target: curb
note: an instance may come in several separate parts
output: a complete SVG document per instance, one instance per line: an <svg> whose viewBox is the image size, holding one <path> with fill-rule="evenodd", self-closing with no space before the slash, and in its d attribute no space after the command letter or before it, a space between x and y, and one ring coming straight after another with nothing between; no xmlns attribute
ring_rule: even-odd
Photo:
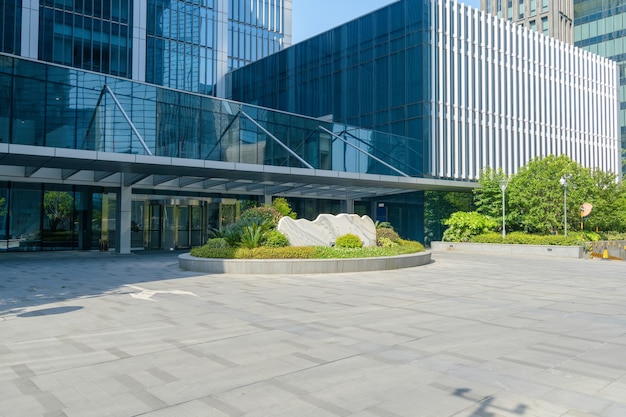
<svg viewBox="0 0 626 417"><path fill-rule="evenodd" d="M179 267L184 270L197 272L216 273L251 274L312 274L358 272L400 269L425 265L431 262L431 252L421 252L420 253L387 257L336 259L223 259L193 257L188 253L179 255Z"/></svg>

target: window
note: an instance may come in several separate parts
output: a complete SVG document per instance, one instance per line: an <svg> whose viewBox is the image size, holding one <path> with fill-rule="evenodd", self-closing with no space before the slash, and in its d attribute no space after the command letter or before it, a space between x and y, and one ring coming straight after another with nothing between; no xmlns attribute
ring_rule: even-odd
<svg viewBox="0 0 626 417"><path fill-rule="evenodd" d="M525 10L524 0L520 0L518 6L518 18L520 19L524 19L524 8Z"/></svg>
<svg viewBox="0 0 626 417"><path fill-rule="evenodd" d="M542 20L542 33L547 36L549 31L548 21L548 17L546 16L547 17L542 17L541 22Z"/></svg>

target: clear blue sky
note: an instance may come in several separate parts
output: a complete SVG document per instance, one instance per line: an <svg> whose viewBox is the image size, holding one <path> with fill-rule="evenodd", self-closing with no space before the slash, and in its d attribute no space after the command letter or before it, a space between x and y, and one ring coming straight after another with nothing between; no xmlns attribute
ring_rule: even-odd
<svg viewBox="0 0 626 417"><path fill-rule="evenodd" d="M293 43L296 43L361 16L398 0L292 0L293 13L292 17ZM476 8L480 8L480 0L462 0L459 2L464 3Z"/></svg>

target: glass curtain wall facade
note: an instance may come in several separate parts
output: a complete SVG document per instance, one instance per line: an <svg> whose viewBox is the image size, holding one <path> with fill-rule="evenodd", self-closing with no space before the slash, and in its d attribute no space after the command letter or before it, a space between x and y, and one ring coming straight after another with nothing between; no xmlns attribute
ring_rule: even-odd
<svg viewBox="0 0 626 417"><path fill-rule="evenodd" d="M59 0L40 0L39 21L39 59L47 62L51 62L123 77L131 77L132 25L132 0L63 1Z"/></svg>
<svg viewBox="0 0 626 417"><path fill-rule="evenodd" d="M228 71L237 68L278 51L291 44L291 0L228 0L229 5L228 16L228 57Z"/></svg>
<svg viewBox="0 0 626 417"><path fill-rule="evenodd" d="M131 79L182 90L224 97L224 76L230 70L277 51L291 44L291 0L91 0L87 1L61 0L1 0L0 5L0 51L22 56Z"/></svg>
<svg viewBox="0 0 626 417"><path fill-rule="evenodd" d="M50 65L0 54L0 97L7 105L0 107L0 143L30 145L132 154L148 154L171 157L279 166L302 167L345 172L399 175L391 166L411 176L421 176L421 172L396 157L391 148L377 148L378 143L391 143L398 154L410 153L412 148L420 146L419 142L405 137L355 127L340 123L332 123L258 107L121 79L64 67ZM141 142L115 101L119 102L141 137ZM366 154L379 153L379 162Z"/></svg>
<svg viewBox="0 0 626 417"><path fill-rule="evenodd" d="M402 176L401 170L414 177L424 174L396 157L422 145L417 141L396 135L304 117L196 94L183 92L76 69L22 59L0 53L0 100L8 105L0 107L0 144L15 144L136 155L149 155L210 161L297 168L303 171L323 170L339 172ZM68 181L34 180L27 175L23 182L0 178L0 251L94 249L104 241L113 249L119 230L117 219L119 189L101 186L72 184ZM238 193L229 197L193 192L159 191L138 188L132 190L132 242L139 247L150 248L189 247L205 240L209 227L221 227L220 219L233 220L244 194ZM317 209L340 211L339 199L325 205L299 198L293 202L313 217L318 214ZM410 230L416 230L408 210L398 211L391 207L388 215L402 220ZM417 196L396 197L401 205L415 204ZM259 196L245 196L244 200L258 200ZM394 145L386 148L379 148L381 143Z"/></svg>
<svg viewBox="0 0 626 417"><path fill-rule="evenodd" d="M404 0L313 38L231 73L232 98L265 106L399 134L418 140L424 145L404 155L405 163L434 177L475 181L484 167L499 168L512 174L534 157L566 154L584 166L619 172L619 148L617 85L617 70L615 62L453 1L430 2Z"/></svg>
<svg viewBox="0 0 626 417"><path fill-rule="evenodd" d="M0 52L4 52L19 55L21 50L21 0L0 0Z"/></svg>
<svg viewBox="0 0 626 417"><path fill-rule="evenodd" d="M212 94L217 75L216 62L217 11L213 0L195 1L160 0L148 0L146 78L147 82L183 90Z"/></svg>
<svg viewBox="0 0 626 417"><path fill-rule="evenodd" d="M398 160L411 165L417 172L429 172L429 162L427 144L431 134L429 116L429 91L433 80L431 71L415 70L432 67L431 47L433 25L430 1L412 1L410 7L402 1L350 22L229 74L232 85L231 98L246 102L373 129L403 136L410 132L416 146L401 151L394 142L379 142L376 147L394 152Z"/></svg>
<svg viewBox="0 0 626 417"><path fill-rule="evenodd" d="M623 172L626 173L626 123L626 3L617 1L599 0L574 0L575 12L575 45L591 52L608 58L616 62L619 67L619 88L621 136L622 152L623 152L622 163Z"/></svg>

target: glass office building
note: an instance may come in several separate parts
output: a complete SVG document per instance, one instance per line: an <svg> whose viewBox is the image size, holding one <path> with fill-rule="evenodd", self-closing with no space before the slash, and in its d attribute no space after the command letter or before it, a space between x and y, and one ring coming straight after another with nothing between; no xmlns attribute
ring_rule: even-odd
<svg viewBox="0 0 626 417"><path fill-rule="evenodd" d="M291 43L291 0L101 0L79 1L51 0L7 0L0 3L0 21L3 25L0 34L0 51L49 62L61 64L193 92L223 96L223 78L228 71L284 48Z"/></svg>
<svg viewBox="0 0 626 417"><path fill-rule="evenodd" d="M265 202L275 195L288 196L300 214L312 220L321 212L355 211L374 215L374 206L389 201L391 214L405 217L421 202L414 192L434 184L421 178L423 173L397 159L397 155L419 146L414 139L301 116L81 70L0 54L0 100L8 105L0 107L0 251L95 249L103 239L116 249L167 249L196 247L207 239L210 230L233 222L243 208ZM404 235L419 238L419 221L404 226ZM381 152L377 143L394 143L394 149Z"/></svg>
<svg viewBox="0 0 626 417"><path fill-rule="evenodd" d="M587 0L575 0L575 45L591 52L608 58L616 62L619 67L619 78L620 90L619 97L620 103L621 137L622 149L626 150L626 4L618 1L598 0L591 1ZM623 171L626 172L626 153L623 157Z"/></svg>
<svg viewBox="0 0 626 417"><path fill-rule="evenodd" d="M493 15L513 22L524 26L532 30L536 30L543 34L560 40L569 43L574 43L574 23L573 0L562 0L558 1L542 0L480 0L480 6L481 10Z"/></svg>
<svg viewBox="0 0 626 417"><path fill-rule="evenodd" d="M123 254L135 249L185 249L205 242L210 230L234 221L246 207L270 202L275 196L286 197L300 216L312 220L320 213L356 213L392 223L403 237L424 241L424 190L469 191L482 168L488 166L513 172L534 156L565 153L584 165L614 171L619 159L617 69L614 62L452 1L403 0L283 51L277 51L290 43L290 0L129 0L74 2L58 0L1 1L0 102L0 182L0 251L95 249L105 244ZM238 102L217 98L229 83ZM222 77L232 67L232 78Z"/></svg>
<svg viewBox="0 0 626 417"><path fill-rule="evenodd" d="M620 172L617 88L617 69L614 62L500 18L452 1L403 0L237 70L229 76L233 99L414 138L422 145L400 156L406 164L416 166L428 176L464 180L476 180L482 168L489 167L513 173L534 157L565 154L586 167ZM381 148L394 146L381 142Z"/></svg>

